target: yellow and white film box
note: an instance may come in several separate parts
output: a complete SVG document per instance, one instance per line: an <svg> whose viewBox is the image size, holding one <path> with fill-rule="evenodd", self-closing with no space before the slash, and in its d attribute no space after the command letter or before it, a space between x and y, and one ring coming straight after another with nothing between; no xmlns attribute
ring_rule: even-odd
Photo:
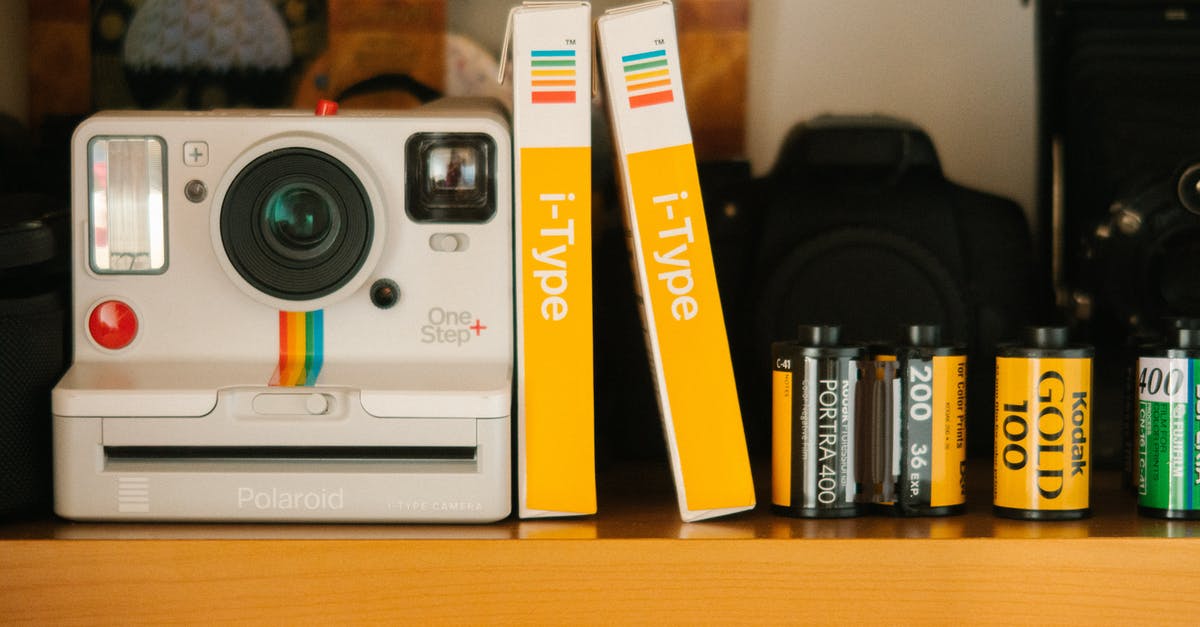
<svg viewBox="0 0 1200 627"><path fill-rule="evenodd" d="M596 513L593 362L591 236L591 117L592 61L590 4L583 2L528 2L513 9L510 16L514 91L515 213L517 346L518 512L522 518L583 515Z"/></svg>
<svg viewBox="0 0 1200 627"><path fill-rule="evenodd" d="M618 164L642 316L682 519L688 522L753 509L756 500L711 251L682 86L673 5L668 2L651 2L610 10L597 20L597 35Z"/></svg>

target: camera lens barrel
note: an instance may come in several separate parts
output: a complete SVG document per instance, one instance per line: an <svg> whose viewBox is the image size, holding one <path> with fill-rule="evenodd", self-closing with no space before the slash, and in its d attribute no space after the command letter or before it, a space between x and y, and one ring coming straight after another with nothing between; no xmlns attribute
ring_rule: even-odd
<svg viewBox="0 0 1200 627"><path fill-rule="evenodd" d="M0 520L49 513L52 503L52 469L51 396L51 391L70 363L70 290L67 218L48 196L37 194L0 194L0 354L7 357L0 360Z"/></svg>
<svg viewBox="0 0 1200 627"><path fill-rule="evenodd" d="M314 258L325 252L334 242L341 226L340 213L330 195L318 186L305 182L287 184L273 191L262 208L263 232L268 243L282 256L299 260Z"/></svg>
<svg viewBox="0 0 1200 627"><path fill-rule="evenodd" d="M350 168L326 153L306 148L284 148L258 157L238 173L223 201L220 217L221 240L231 264L243 279L257 290L274 297L294 301L312 300L333 293L352 279L367 260L374 231L374 220L370 201L361 182Z"/></svg>
<svg viewBox="0 0 1200 627"><path fill-rule="evenodd" d="M1191 165L1184 169L1178 180L1177 187L1177 192L1180 203L1190 212L1200 215L1200 163L1196 163Z"/></svg>

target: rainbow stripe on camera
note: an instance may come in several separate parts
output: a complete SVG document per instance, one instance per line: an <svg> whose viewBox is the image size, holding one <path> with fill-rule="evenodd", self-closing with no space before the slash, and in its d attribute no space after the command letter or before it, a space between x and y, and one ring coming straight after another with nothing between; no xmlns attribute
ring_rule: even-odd
<svg viewBox="0 0 1200 627"><path fill-rule="evenodd" d="M315 385L321 369L323 360L323 309L309 312L279 312L279 336L280 348L278 365L269 383L272 386L294 387Z"/></svg>
<svg viewBox="0 0 1200 627"><path fill-rule="evenodd" d="M629 105L631 109L673 102L673 92L666 49L659 49L650 51L622 56L621 59Z"/></svg>
<svg viewBox="0 0 1200 627"><path fill-rule="evenodd" d="M560 104L576 102L576 70L575 49L562 49L558 50L531 50L531 103L536 104Z"/></svg>

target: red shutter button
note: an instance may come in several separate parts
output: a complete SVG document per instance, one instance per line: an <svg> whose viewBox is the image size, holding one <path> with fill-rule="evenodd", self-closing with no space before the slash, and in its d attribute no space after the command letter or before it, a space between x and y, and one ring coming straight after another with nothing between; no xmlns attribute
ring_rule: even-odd
<svg viewBox="0 0 1200 627"><path fill-rule="evenodd" d="M315 108L315 116L329 116L336 115L338 111L338 104L334 101L323 99L319 99Z"/></svg>
<svg viewBox="0 0 1200 627"><path fill-rule="evenodd" d="M88 329L94 341L102 347L112 350L122 349L130 344L136 336L138 329L138 320L136 314L130 306L120 301L110 300L102 302L93 308L88 321Z"/></svg>

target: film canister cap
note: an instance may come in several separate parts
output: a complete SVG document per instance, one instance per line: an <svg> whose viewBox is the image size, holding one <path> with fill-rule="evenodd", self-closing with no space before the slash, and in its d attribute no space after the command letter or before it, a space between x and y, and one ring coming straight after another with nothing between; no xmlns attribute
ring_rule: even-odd
<svg viewBox="0 0 1200 627"><path fill-rule="evenodd" d="M903 339L908 345L918 347L929 347L941 345L941 338L942 334L940 325L932 324L914 324L903 327Z"/></svg>
<svg viewBox="0 0 1200 627"><path fill-rule="evenodd" d="M1062 326L1032 326L1025 329L1025 338L1029 346L1037 348L1050 349L1061 349L1067 347L1069 340L1069 332L1067 328Z"/></svg>
<svg viewBox="0 0 1200 627"><path fill-rule="evenodd" d="M1200 348L1200 329L1194 328L1185 328L1174 329L1169 335L1174 341L1176 347L1184 349L1195 349Z"/></svg>
<svg viewBox="0 0 1200 627"><path fill-rule="evenodd" d="M836 325L819 325L801 324L798 328L798 340L801 344L809 346L818 347L826 346L830 347L838 345L840 340L841 327Z"/></svg>
<svg viewBox="0 0 1200 627"><path fill-rule="evenodd" d="M1162 328L1167 330L1184 329L1200 329L1200 318L1176 316L1164 317Z"/></svg>

